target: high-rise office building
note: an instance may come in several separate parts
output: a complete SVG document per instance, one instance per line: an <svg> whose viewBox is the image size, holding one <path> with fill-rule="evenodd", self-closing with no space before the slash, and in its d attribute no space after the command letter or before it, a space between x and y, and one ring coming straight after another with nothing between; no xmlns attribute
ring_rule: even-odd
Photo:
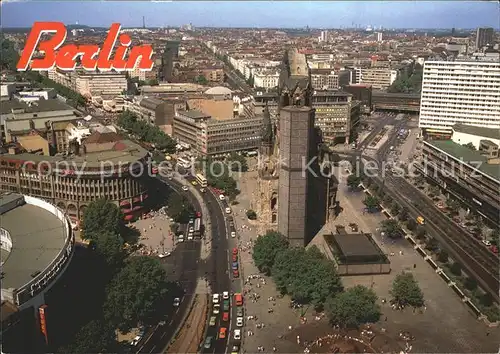
<svg viewBox="0 0 500 354"><path fill-rule="evenodd" d="M500 63L483 61L457 61L426 61L424 65L419 123L419 127L429 134L434 135L450 135L452 126L458 123L489 128L500 129Z"/></svg>
<svg viewBox="0 0 500 354"><path fill-rule="evenodd" d="M494 44L494 29L492 28L477 28L476 33L476 48L479 49L485 46Z"/></svg>

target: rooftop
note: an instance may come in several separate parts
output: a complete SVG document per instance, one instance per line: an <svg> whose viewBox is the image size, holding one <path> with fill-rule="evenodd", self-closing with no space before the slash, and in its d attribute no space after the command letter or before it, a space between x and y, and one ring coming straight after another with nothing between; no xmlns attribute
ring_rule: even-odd
<svg viewBox="0 0 500 354"><path fill-rule="evenodd" d="M452 126L453 131L482 137L487 138L493 139L500 140L500 130L496 129L489 128L483 127L479 127L470 125L460 124L456 124Z"/></svg>
<svg viewBox="0 0 500 354"><path fill-rule="evenodd" d="M17 289L29 282L32 278L32 274L38 271L43 271L54 259L65 245L65 239L64 226L57 217L44 209L30 204L24 204L8 211L0 216L0 223L3 228L9 232L12 240L12 249L10 253L2 251L2 262L5 262L2 267L3 276L2 283L2 288L7 289L12 288Z"/></svg>
<svg viewBox="0 0 500 354"><path fill-rule="evenodd" d="M24 110L20 113L45 112L61 110L73 110L73 108L65 103L60 101L57 99L50 99L48 100L42 100L36 101L29 105L23 102L20 102L16 100L8 101L3 101L0 110L0 114L7 114L12 112L12 110Z"/></svg>
<svg viewBox="0 0 500 354"><path fill-rule="evenodd" d="M388 259L379 247L375 243L370 234L361 233L357 234L338 233L336 234L328 234L324 235L325 240L339 263L346 264L361 264L384 263L389 263Z"/></svg>
<svg viewBox="0 0 500 354"><path fill-rule="evenodd" d="M433 140L431 141L427 141L424 143L434 147L441 150L456 159L461 160L470 165L471 162L475 162L474 166L479 165L478 169L482 172L496 180L500 182L500 169L498 164L488 164L488 159L477 151L471 149L467 147L461 145L450 140Z"/></svg>

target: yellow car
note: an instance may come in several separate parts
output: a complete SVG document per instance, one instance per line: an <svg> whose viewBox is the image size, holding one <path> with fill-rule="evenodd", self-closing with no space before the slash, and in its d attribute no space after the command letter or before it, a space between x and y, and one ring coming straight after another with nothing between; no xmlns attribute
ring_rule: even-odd
<svg viewBox="0 0 500 354"><path fill-rule="evenodd" d="M194 187L195 186L198 184L196 181L192 181L191 183Z"/></svg>

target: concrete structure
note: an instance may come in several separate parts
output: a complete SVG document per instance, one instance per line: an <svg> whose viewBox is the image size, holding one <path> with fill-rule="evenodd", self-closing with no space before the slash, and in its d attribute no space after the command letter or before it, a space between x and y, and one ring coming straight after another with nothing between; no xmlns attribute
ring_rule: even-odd
<svg viewBox="0 0 500 354"><path fill-rule="evenodd" d="M271 69L266 70L256 71L253 76L254 81L253 84L254 87L259 88L272 89L277 87L278 86L279 76L279 72L275 70Z"/></svg>
<svg viewBox="0 0 500 354"><path fill-rule="evenodd" d="M185 109L186 105L185 101L173 99L161 99L153 97L138 96L131 100L124 100L124 108L138 115L138 117L152 125L169 127L169 133L171 135L174 116L176 110Z"/></svg>
<svg viewBox="0 0 500 354"><path fill-rule="evenodd" d="M452 194L470 208L497 225L500 225L500 160L498 154L498 146L485 138L479 142L487 149L496 150L496 156L490 156L495 153L491 151L475 151L450 140L434 140L424 142L423 154L425 159L423 165L416 165L417 169L424 175L430 178L446 192ZM496 149L491 149L491 144L496 145Z"/></svg>
<svg viewBox="0 0 500 354"><path fill-rule="evenodd" d="M361 83L368 84L372 85L373 89L377 89L384 90L394 83L398 75L398 71L388 68L362 68L361 71Z"/></svg>
<svg viewBox="0 0 500 354"><path fill-rule="evenodd" d="M477 28L476 33L475 45L476 49L481 49L481 48L489 45L492 46L495 44L494 41L494 37L495 33L493 28Z"/></svg>
<svg viewBox="0 0 500 354"><path fill-rule="evenodd" d="M0 101L7 101L11 99L16 90L16 84L12 82L2 82L0 86Z"/></svg>
<svg viewBox="0 0 500 354"><path fill-rule="evenodd" d="M457 124L451 127L453 132L452 137L452 141L458 144L463 145L472 144L476 150L480 150L483 141L488 140L495 145L500 146L500 130L491 129L487 128L472 126L460 124Z"/></svg>
<svg viewBox="0 0 500 354"><path fill-rule="evenodd" d="M127 90L127 81L125 73L120 73L111 71L107 72L90 72L77 69L78 70L68 72L57 69L48 70L48 78L77 92L86 97L105 96L112 96L121 95L124 90Z"/></svg>
<svg viewBox="0 0 500 354"><path fill-rule="evenodd" d="M311 69L311 83L313 88L317 90L338 89L339 87L339 77L336 72L330 69Z"/></svg>
<svg viewBox="0 0 500 354"><path fill-rule="evenodd" d="M339 275L356 275L385 274L390 273L391 269L390 262L388 258L378 246L370 234L348 234L344 232L324 235L325 240L330 249L337 267L337 271Z"/></svg>
<svg viewBox="0 0 500 354"><path fill-rule="evenodd" d="M371 85L361 84L353 84L351 85L347 85L343 87L344 91L349 93L352 95L352 99L360 102L362 113L370 113L372 109L372 93L373 93Z"/></svg>
<svg viewBox="0 0 500 354"><path fill-rule="evenodd" d="M372 90L372 105L374 110L386 110L402 112L420 112L420 94L404 93L391 93L379 90Z"/></svg>
<svg viewBox="0 0 500 354"><path fill-rule="evenodd" d="M80 146L77 141L72 141L69 145L70 151L67 155L47 156L27 153L22 151L13 144L6 153L0 153L0 191L20 193L45 199L67 213L72 220L76 223L80 220L87 205L94 200L101 198L105 198L121 206L127 220L131 220L143 210L148 196L146 188L149 177L150 159L149 152L131 141L122 138L115 133L94 131L91 135L84 139Z"/></svg>
<svg viewBox="0 0 500 354"><path fill-rule="evenodd" d="M41 99L47 100L56 98L56 91L50 88L48 89L40 89L24 90L16 92L13 96L13 98L21 102L29 103L30 102L38 101Z"/></svg>
<svg viewBox="0 0 500 354"><path fill-rule="evenodd" d="M463 124L496 129L500 129L500 74L500 63L483 61L426 61L424 65L419 126L426 134L450 136L453 124Z"/></svg>
<svg viewBox="0 0 500 354"><path fill-rule="evenodd" d="M205 113L195 110L178 110L175 114L173 126L173 137L179 141L188 144L202 155L219 155L234 151L249 150L258 148L261 138L262 120L262 116L234 118L230 119L216 119Z"/></svg>
<svg viewBox="0 0 500 354"><path fill-rule="evenodd" d="M383 41L383 34L382 32L378 32L376 33L377 37L377 42L379 42L379 43Z"/></svg>

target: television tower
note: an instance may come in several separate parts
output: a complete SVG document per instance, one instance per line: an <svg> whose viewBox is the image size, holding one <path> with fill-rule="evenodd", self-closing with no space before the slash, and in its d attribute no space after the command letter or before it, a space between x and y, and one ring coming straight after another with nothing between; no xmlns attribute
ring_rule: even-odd
<svg viewBox="0 0 500 354"><path fill-rule="evenodd" d="M144 16L142 17L143 21L143 29L147 28L146 27L145 22L145 17Z"/></svg>

